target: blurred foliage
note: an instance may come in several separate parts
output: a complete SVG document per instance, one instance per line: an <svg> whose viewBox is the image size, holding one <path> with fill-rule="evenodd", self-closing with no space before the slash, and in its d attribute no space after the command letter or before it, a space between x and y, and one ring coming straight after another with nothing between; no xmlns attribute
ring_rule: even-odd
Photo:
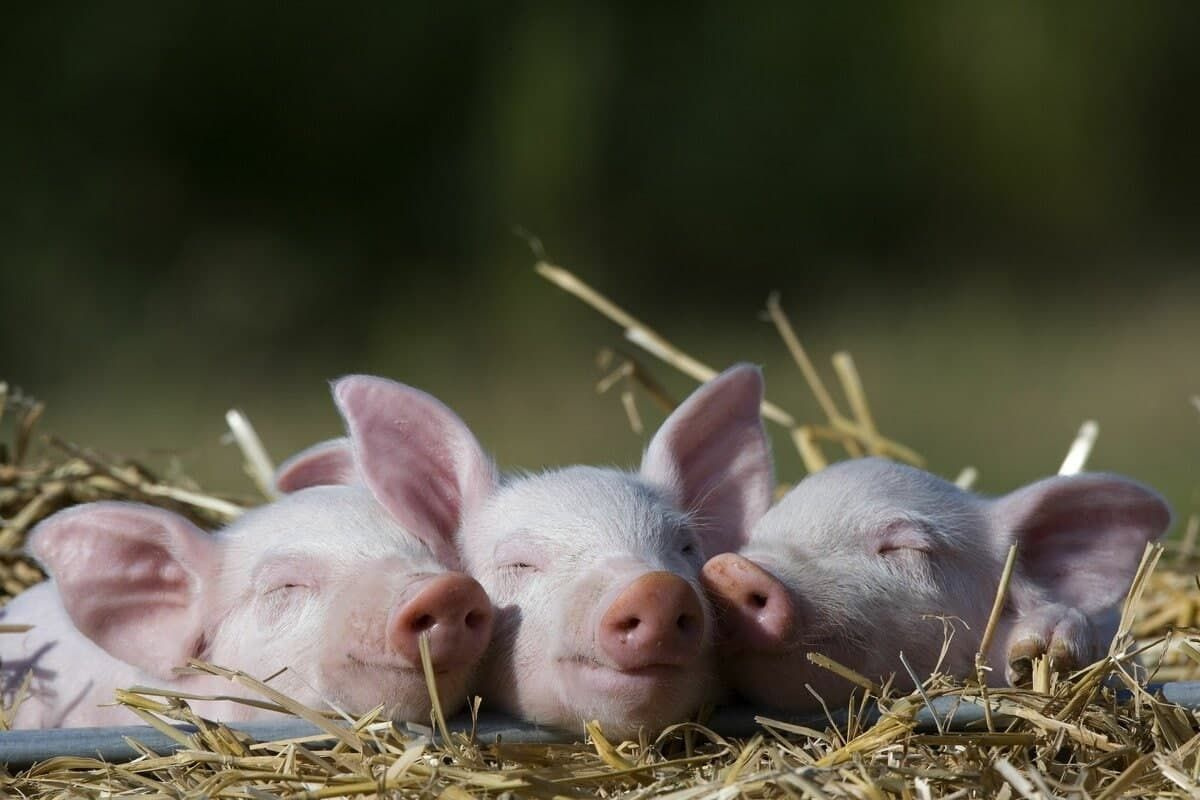
<svg viewBox="0 0 1200 800"><path fill-rule="evenodd" d="M531 275L528 247L510 232L517 223L547 238L551 256L576 270L709 362L767 361L774 394L790 392L797 412L816 413L757 313L768 290L780 288L808 344L821 353L852 346L885 426L930 453L942 472L976 460L992 490L1052 469L1083 416L1098 416L1103 426L1097 458L1171 488L1179 505L1191 504L1200 432L1186 396L1196 391L1197 283L1192 276L1200 246L1200 14L1193 3L695 4L512 3L262 4L131 0L99 5L47 1L10 11L0 35L0 84L7 120L0 130L1 376L48 397L55 419L79 440L115 447L192 447L215 439L224 406L244 403L281 452L337 427L320 381L348 371L374 370L430 388L463 412L505 463L536 465L578 458L631 461L640 443L613 437L622 423L615 400L591 396L589 358L614 332ZM201 473L218 475L228 457L196 457Z"/></svg>

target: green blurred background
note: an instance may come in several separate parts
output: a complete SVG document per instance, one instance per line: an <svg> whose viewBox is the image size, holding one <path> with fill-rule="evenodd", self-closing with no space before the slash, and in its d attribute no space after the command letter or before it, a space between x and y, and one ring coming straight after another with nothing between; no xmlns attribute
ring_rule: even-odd
<svg viewBox="0 0 1200 800"><path fill-rule="evenodd" d="M225 408L244 408L277 458L338 430L325 381L344 372L376 372L424 387L459 411L505 467L537 467L575 461L633 464L644 442L629 431L616 395L596 396L596 349L620 342L617 329L537 277L517 224L542 237L552 260L569 267L697 357L719 368L741 358L765 364L770 397L806 421L820 414L761 311L768 292L778 288L801 336L827 373L830 352L853 351L882 430L926 453L931 469L952 477L966 463L981 470L980 489L999 492L1055 469L1083 418L1102 424L1092 466L1128 472L1165 489L1181 513L1199 504L1200 416L1188 397L1200 393L1200 15L1194 3L648 4L259 4L136 0L106 4L40 2L8 13L0 38L5 123L0 126L0 376L49 402L45 426L83 444L153 458L172 450L208 487L245 490L236 452L220 443ZM787 439L776 437L782 480L803 474ZM691 384L665 368L656 370L678 398Z"/></svg>

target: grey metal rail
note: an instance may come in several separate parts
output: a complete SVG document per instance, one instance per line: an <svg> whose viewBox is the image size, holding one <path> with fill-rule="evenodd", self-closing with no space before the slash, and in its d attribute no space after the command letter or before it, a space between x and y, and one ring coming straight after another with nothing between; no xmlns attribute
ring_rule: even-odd
<svg viewBox="0 0 1200 800"><path fill-rule="evenodd" d="M131 726L96 728L73 728L0 732L0 761L11 770L19 770L56 756L91 757L115 763L131 760L141 754L125 741L131 738L158 755L168 755L181 749L180 743L149 726ZM741 706L731 706L717 710L707 723L708 727L724 736L743 737L751 735L760 728L756 717L763 716L792 724L823 729L830 721L823 715L792 715ZM489 742L498 739L509 742L568 742L580 740L580 734L537 726L500 714L487 714L477 719L476 732L478 740ZM982 706L948 696L937 698L918 712L916 720L918 730L928 732L938 730L965 731L984 722ZM234 723L229 726L258 741L320 736L321 730L303 720L288 718L277 721ZM1200 682L1172 682L1146 687L1168 702L1193 710L1200 710ZM469 731L471 723L469 717L459 716L448 721L452 730ZM844 709L833 714L835 724L844 724L848 713ZM177 725L184 734L194 733L196 729L189 725Z"/></svg>

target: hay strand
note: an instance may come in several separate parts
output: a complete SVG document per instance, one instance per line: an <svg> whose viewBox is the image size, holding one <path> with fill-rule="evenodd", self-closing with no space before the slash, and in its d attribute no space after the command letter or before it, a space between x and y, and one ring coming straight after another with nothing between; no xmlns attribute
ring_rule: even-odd
<svg viewBox="0 0 1200 800"><path fill-rule="evenodd" d="M718 371L694 358L673 345L659 334L626 312L606 297L564 268L542 261L535 265L536 272L550 282L581 300L623 328L623 334L627 340L686 375L699 382L705 382L716 376ZM792 416L771 402L763 401L762 412L765 417L788 428L797 424Z"/></svg>
<svg viewBox="0 0 1200 800"><path fill-rule="evenodd" d="M275 468L257 432L245 414L237 409L230 409L225 416L226 422L232 436L243 455L245 471L265 498L269 500L277 498L279 494L274 485Z"/></svg>
<svg viewBox="0 0 1200 800"><path fill-rule="evenodd" d="M845 417L841 413L799 339L790 321L782 307L779 292L773 292L768 297L766 305L768 315L800 371L815 399L831 425L836 425L839 421L846 422ZM852 437L844 437L842 441L851 457L861 455L862 450Z"/></svg>
<svg viewBox="0 0 1200 800"><path fill-rule="evenodd" d="M1099 424L1093 420L1087 420L1082 424L1065 457L1057 473L1066 476L1078 474L1084 469L1099 434Z"/></svg>
<svg viewBox="0 0 1200 800"><path fill-rule="evenodd" d="M809 426L800 426L794 416L765 398L760 409L764 418L787 428L809 472L819 471L827 462L815 440L821 436L835 440L852 456L862 455L863 449L920 466L924 464L923 458L911 448L882 436L875 427L856 368L848 354L835 354L834 364L856 417L852 420L840 412L800 343L779 303L777 294L768 299L768 312L828 418L829 428L825 430ZM579 299L621 327L625 338L692 379L703 382L717 376L717 371L677 347L568 270L540 259L535 266L536 272L551 283ZM601 384L606 390L618 380L637 377L638 371L631 365L623 365L602 380ZM643 428L630 394L622 392L621 400L634 431L640 433ZM540 243L529 240L536 253L540 251Z"/></svg>

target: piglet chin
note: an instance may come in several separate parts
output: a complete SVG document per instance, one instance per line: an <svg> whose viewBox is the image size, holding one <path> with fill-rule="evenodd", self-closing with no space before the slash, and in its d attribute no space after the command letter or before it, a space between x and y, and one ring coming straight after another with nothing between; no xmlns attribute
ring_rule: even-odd
<svg viewBox="0 0 1200 800"><path fill-rule="evenodd" d="M693 665L656 664L623 670L614 668L588 658L571 658L558 661L557 668L560 675L565 703L580 722L598 720L606 733L617 736L631 736L640 728L659 729L672 723L684 721L699 707L709 691L709 680Z"/></svg>
<svg viewBox="0 0 1200 800"><path fill-rule="evenodd" d="M564 681L571 696L579 696L592 693L608 697L623 697L633 699L648 698L653 696L671 683L686 676L684 668L674 665L658 664L629 669L616 669L591 660L575 659L562 663Z"/></svg>
<svg viewBox="0 0 1200 800"><path fill-rule="evenodd" d="M325 681L334 700L351 713L362 713L382 704L388 716L395 720L427 721L432 705L422 669L384 659L352 658L328 674ZM468 670L443 668L435 671L435 679L443 708L448 714L458 709L465 699Z"/></svg>

